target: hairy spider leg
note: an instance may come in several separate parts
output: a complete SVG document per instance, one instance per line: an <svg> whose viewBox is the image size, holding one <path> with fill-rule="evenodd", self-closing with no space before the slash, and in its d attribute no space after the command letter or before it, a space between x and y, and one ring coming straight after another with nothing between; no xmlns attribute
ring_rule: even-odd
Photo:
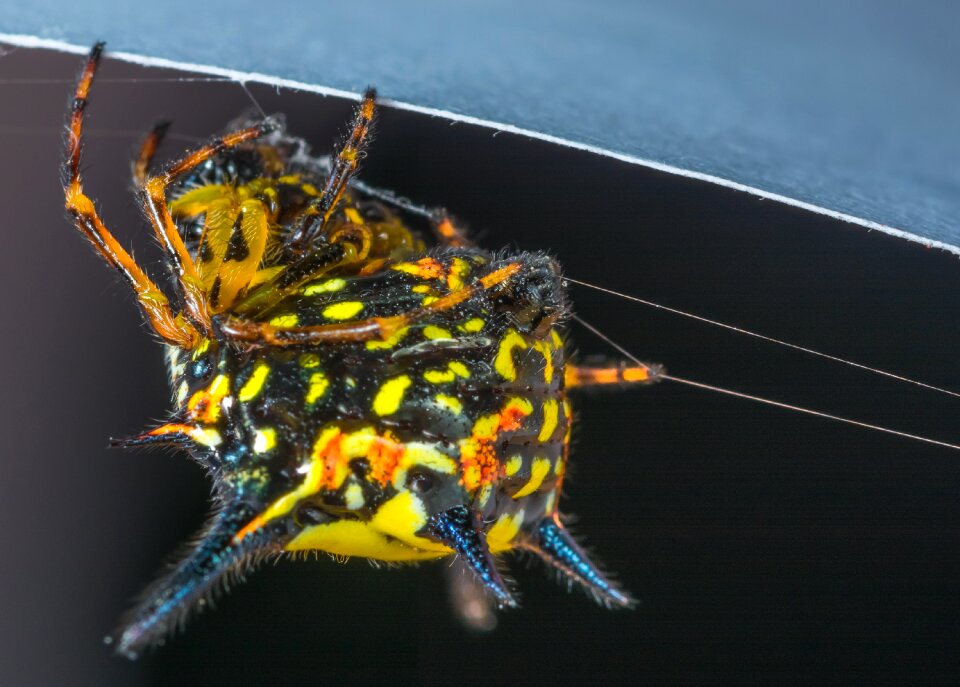
<svg viewBox="0 0 960 687"><path fill-rule="evenodd" d="M235 577L242 577L244 571L265 555L279 552L280 546L274 533L265 530L238 543L234 538L235 531L253 514L253 507L242 500L225 504L197 539L197 543L190 553L150 587L136 607L126 616L121 627L110 640L114 644L117 653L131 659L137 658L145 648L155 644L180 626L191 609L201 607L200 600L211 598L232 572Z"/></svg>
<svg viewBox="0 0 960 687"><path fill-rule="evenodd" d="M183 295L185 308L191 320L209 336L214 335L208 297L201 278L169 211L166 198L167 189L182 175L189 172L219 153L249 141L259 138L275 129L276 125L272 120L265 120L249 127L216 137L205 145L175 161L159 174L149 177L143 185L145 211L157 237L169 257Z"/></svg>
<svg viewBox="0 0 960 687"><path fill-rule="evenodd" d="M154 125L153 129L143 140L133 167L133 176L136 183L141 187L147 182L150 165L171 124L169 121L160 121Z"/></svg>
<svg viewBox="0 0 960 687"><path fill-rule="evenodd" d="M636 384L650 384L658 381L663 372L662 365L641 365L621 363L614 365L597 367L568 365L565 370L565 385L567 389L597 386L620 386Z"/></svg>
<svg viewBox="0 0 960 687"><path fill-rule="evenodd" d="M304 252L312 241L321 234L345 191L348 182L357 169L372 123L376 107L376 91L371 88L366 91L359 106L356 111L351 133L339 151L323 190L319 197L310 204L311 213L297 230L292 232L286 244L296 251Z"/></svg>
<svg viewBox="0 0 960 687"><path fill-rule="evenodd" d="M441 243L453 247L475 247L475 244L466 237L466 232L461 228L457 224L443 207L429 208L399 197L391 191L383 189L361 182L353 182L352 185L361 192L379 200L388 206L422 216L430 220L431 226Z"/></svg>
<svg viewBox="0 0 960 687"><path fill-rule="evenodd" d="M617 587L588 556L561 523L555 512L542 520L537 530L536 538L521 545L539 557L547 564L557 570L563 578L581 586L599 602L609 607L631 608L636 604L634 599Z"/></svg>
<svg viewBox="0 0 960 687"><path fill-rule="evenodd" d="M97 43L91 51L77 84L71 110L65 165L65 196L66 208L73 217L75 224L107 262L121 273L136 295L139 304L155 332L168 343L187 348L194 346L201 338L196 328L182 317L174 314L164 293L146 274L106 227L99 216L92 200L84 193L80 172L84 114L92 84L103 49L104 43Z"/></svg>
<svg viewBox="0 0 960 687"><path fill-rule="evenodd" d="M232 318L225 321L222 328L226 335L236 340L275 346L306 345L310 344L360 342L377 338L388 339L400 329L436 313L447 311L481 291L496 287L523 271L524 266L519 263L508 264L484 276L474 283L447 295L430 304L402 314L389 317L375 317L337 324L297 327L283 327L270 324Z"/></svg>

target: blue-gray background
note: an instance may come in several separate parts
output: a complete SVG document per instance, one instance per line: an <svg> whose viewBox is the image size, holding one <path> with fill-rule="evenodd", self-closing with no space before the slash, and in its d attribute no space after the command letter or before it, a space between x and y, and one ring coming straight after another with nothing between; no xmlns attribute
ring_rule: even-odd
<svg viewBox="0 0 960 687"><path fill-rule="evenodd" d="M949 244L960 245L960 134L960 78L956 31L960 23L960 4L953 2L887 2L880 0L768 2L762 0L639 2L560 0L547 4L519 0L371 2L367 1L236 3L223 0L134 3L111 0L90 3L38 0L27 3L5 3L0 12L0 31L60 39L83 45L105 38L114 50L257 72L356 91L373 82L388 98L488 119L737 182Z"/></svg>

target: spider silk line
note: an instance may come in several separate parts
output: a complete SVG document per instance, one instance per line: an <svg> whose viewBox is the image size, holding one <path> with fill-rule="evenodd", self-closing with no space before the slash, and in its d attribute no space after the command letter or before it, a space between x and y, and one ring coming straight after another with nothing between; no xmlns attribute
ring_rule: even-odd
<svg viewBox="0 0 960 687"><path fill-rule="evenodd" d="M745 335L853 367L902 382L911 384L929 390L960 398L960 393L906 377L887 371L869 366L847 359L832 355L732 325L721 322L688 312L656 303L587 282L564 276L565 280L569 282L651 307Z"/></svg>
<svg viewBox="0 0 960 687"><path fill-rule="evenodd" d="M960 450L960 446L942 441L852 419L741 392L687 379L664 373L657 373L656 378L739 398L843 423L897 436L950 449ZM626 349L577 315L573 315L573 319L625 356L635 364L645 367L650 367L641 361Z"/></svg>

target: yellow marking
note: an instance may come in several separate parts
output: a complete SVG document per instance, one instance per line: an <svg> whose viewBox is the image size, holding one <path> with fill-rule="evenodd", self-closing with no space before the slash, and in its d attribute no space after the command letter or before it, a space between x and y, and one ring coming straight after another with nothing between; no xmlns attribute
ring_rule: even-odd
<svg viewBox="0 0 960 687"><path fill-rule="evenodd" d="M388 338L384 340L373 340L367 341L365 345L367 350L387 350L394 347L405 337L409 330L409 327L403 327L395 332Z"/></svg>
<svg viewBox="0 0 960 687"><path fill-rule="evenodd" d="M554 514L555 507L556 503L556 491L552 491L547 497L545 503L545 507L544 511L545 515L549 516Z"/></svg>
<svg viewBox="0 0 960 687"><path fill-rule="evenodd" d="M197 360L208 351L211 343L210 340L205 338L199 344L192 354L192 359Z"/></svg>
<svg viewBox="0 0 960 687"><path fill-rule="evenodd" d="M435 296L427 296L423 298L422 303L423 306L427 306L439 300L439 298Z"/></svg>
<svg viewBox="0 0 960 687"><path fill-rule="evenodd" d="M451 292L457 291L464 287L464 283L463 278L469 274L470 270L469 263L460 258L454 256L447 279L448 286Z"/></svg>
<svg viewBox="0 0 960 687"><path fill-rule="evenodd" d="M356 483L351 483L346 489L344 493L345 504L348 509L356 511L362 508L365 504L362 487Z"/></svg>
<svg viewBox="0 0 960 687"><path fill-rule="evenodd" d="M344 209L344 213L350 222L357 225L361 225L364 224L363 220L361 216L356 209L348 207Z"/></svg>
<svg viewBox="0 0 960 687"><path fill-rule="evenodd" d="M410 491L403 491L380 506L370 522L371 526L376 530L384 534L394 537L407 544L419 548L433 548L437 546L434 542L416 536L416 532L420 530L426 525L427 515L423 502Z"/></svg>
<svg viewBox="0 0 960 687"><path fill-rule="evenodd" d="M422 294L431 292L431 287L427 285L423 284L414 285L411 290L415 293L419 293Z"/></svg>
<svg viewBox="0 0 960 687"><path fill-rule="evenodd" d="M522 466L522 457L518 455L510 457L505 465L505 475L508 477L512 476L518 472Z"/></svg>
<svg viewBox="0 0 960 687"><path fill-rule="evenodd" d="M527 484L513 495L513 499L518 499L529 495L535 492L542 484L545 478L549 473L552 466L550 460L546 458L539 457L534 459L531 469L531 476Z"/></svg>
<svg viewBox="0 0 960 687"><path fill-rule="evenodd" d="M253 400L258 396L262 389L270 371L270 366L262 362L258 362L255 367L250 377L240 390L238 396L238 400L245 403Z"/></svg>
<svg viewBox="0 0 960 687"><path fill-rule="evenodd" d="M452 334L447 330L433 325L429 325L423 328L422 333L424 337L429 340L446 339L452 339Z"/></svg>
<svg viewBox="0 0 960 687"><path fill-rule="evenodd" d="M305 286L302 292L303 296L312 296L325 293L332 293L343 289L347 283L345 279L339 278L335 278L319 282L312 283Z"/></svg>
<svg viewBox="0 0 960 687"><path fill-rule="evenodd" d="M554 374L554 367L552 349L549 343L539 341L534 343L534 347L544 358L545 363L544 372L544 378L546 383L549 384L552 382Z"/></svg>
<svg viewBox="0 0 960 687"><path fill-rule="evenodd" d="M487 533L487 541L490 552L495 553L511 549L512 547L510 542L516 537L524 518L524 509L520 509L515 513L511 515L507 514L502 515Z"/></svg>
<svg viewBox="0 0 960 687"><path fill-rule="evenodd" d="M199 428L190 431L189 436L197 443L209 447L214 447L220 444L222 440L220 433L215 429L203 428Z"/></svg>
<svg viewBox="0 0 960 687"><path fill-rule="evenodd" d="M176 406L182 406L187 397L189 390L189 384L185 381L180 383L177 391L176 402Z"/></svg>
<svg viewBox="0 0 960 687"><path fill-rule="evenodd" d="M310 195L317 196L321 194L320 190L312 184L308 183L305 183L300 186L304 191Z"/></svg>
<svg viewBox="0 0 960 687"><path fill-rule="evenodd" d="M354 556L387 561L410 561L434 559L442 557L452 552L448 549L440 550L422 550L408 546L392 538L387 537L371 528L369 523L356 520L340 520L333 522L306 528L284 547L289 551L317 550L340 556Z"/></svg>
<svg viewBox="0 0 960 687"><path fill-rule="evenodd" d="M348 460L366 456L377 437L376 431L373 427L367 426L344 436L341 445L341 450L344 458Z"/></svg>
<svg viewBox="0 0 960 687"><path fill-rule="evenodd" d="M538 441L544 442L550 439L557 427L559 410L558 402L554 399L550 399L543 402L543 423L538 436Z"/></svg>
<svg viewBox="0 0 960 687"><path fill-rule="evenodd" d="M431 383L436 384L446 383L454 381L455 375L453 371L447 370L440 370L432 369L424 372L423 376L425 380Z"/></svg>
<svg viewBox="0 0 960 687"><path fill-rule="evenodd" d="M312 404L322 398L329 386L329 381L324 372L319 371L312 374L308 383L308 390L306 396L306 404Z"/></svg>
<svg viewBox="0 0 960 687"><path fill-rule="evenodd" d="M557 461L554 467L554 471L557 477L562 477L565 472L565 468L566 462L564 458L560 457Z"/></svg>
<svg viewBox="0 0 960 687"><path fill-rule="evenodd" d="M507 333L500 342L497 355L495 356L494 366L497 372L505 379L509 381L514 381L517 375L513 357L513 353L515 349L527 349L527 343L519 333L511 329Z"/></svg>
<svg viewBox="0 0 960 687"><path fill-rule="evenodd" d="M493 490L492 484L485 484L481 489L477 497L476 504L476 508L481 509L486 506L492 494Z"/></svg>
<svg viewBox="0 0 960 687"><path fill-rule="evenodd" d="M285 315L280 315L273 318L269 321L270 325L277 327L295 327L298 323L298 316L295 314L283 314Z"/></svg>
<svg viewBox="0 0 960 687"><path fill-rule="evenodd" d="M452 412L456 415L460 415L462 412L462 404L459 399L455 398L455 397L442 394L437 394L434 399L438 405Z"/></svg>
<svg viewBox="0 0 960 687"><path fill-rule="evenodd" d="M485 320L478 318L473 318L458 326L463 331L469 333L476 333L482 330L485 325Z"/></svg>
<svg viewBox="0 0 960 687"><path fill-rule="evenodd" d="M379 416L389 415L397 411L401 404L406 390L412 382L411 378L407 375L402 375L389 380L382 385L373 401L373 409Z"/></svg>
<svg viewBox="0 0 960 687"><path fill-rule="evenodd" d="M308 369L317 368L320 364L319 356L313 353L305 353L300 356L299 361L300 366Z"/></svg>
<svg viewBox="0 0 960 687"><path fill-rule="evenodd" d="M470 373L469 368L463 363L459 361L453 361L448 364L448 369L452 371L457 375L464 378L470 378Z"/></svg>
<svg viewBox="0 0 960 687"><path fill-rule="evenodd" d="M360 313L364 307L363 303L358 301L346 301L331 305L324 309L322 313L323 317L334 320L346 320L354 317Z"/></svg>
<svg viewBox="0 0 960 687"><path fill-rule="evenodd" d="M276 445L276 430L273 428L267 428L260 430L256 430L255 433L253 448L256 453L265 453L273 449Z"/></svg>
<svg viewBox="0 0 960 687"><path fill-rule="evenodd" d="M553 344L556 348L561 348L563 345L563 341L557 330L551 328L550 337L551 335L551 340Z"/></svg>

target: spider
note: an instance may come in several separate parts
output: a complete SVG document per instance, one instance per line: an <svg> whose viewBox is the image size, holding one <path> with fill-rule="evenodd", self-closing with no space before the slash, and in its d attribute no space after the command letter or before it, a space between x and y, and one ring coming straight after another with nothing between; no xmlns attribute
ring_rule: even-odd
<svg viewBox="0 0 960 687"><path fill-rule="evenodd" d="M275 119L247 122L152 174L151 163L168 127L159 123L144 140L133 169L144 212L163 251L170 287L162 290L110 233L84 189L80 173L85 111L104 44L95 44L79 77L71 107L65 165L65 205L77 228L128 284L153 331L165 345L175 409L164 424L116 443L124 447L159 445L183 449L212 475L214 514L189 553L152 585L111 640L119 654L132 658L164 638L194 608L202 606L227 573L243 571L265 556L310 551L399 563L456 556L457 598L508 608L517 606L516 595L496 558L509 551L530 551L608 607L630 607L634 601L592 562L564 527L557 507L569 452L571 417L568 389L656 381L659 367L620 363L590 367L569 364L562 329L570 310L558 264L544 253L491 252L475 246L444 211L419 208L387 192L353 182L375 114L375 91L365 92L346 139L332 158L316 158ZM430 232L413 228L417 218Z"/></svg>

